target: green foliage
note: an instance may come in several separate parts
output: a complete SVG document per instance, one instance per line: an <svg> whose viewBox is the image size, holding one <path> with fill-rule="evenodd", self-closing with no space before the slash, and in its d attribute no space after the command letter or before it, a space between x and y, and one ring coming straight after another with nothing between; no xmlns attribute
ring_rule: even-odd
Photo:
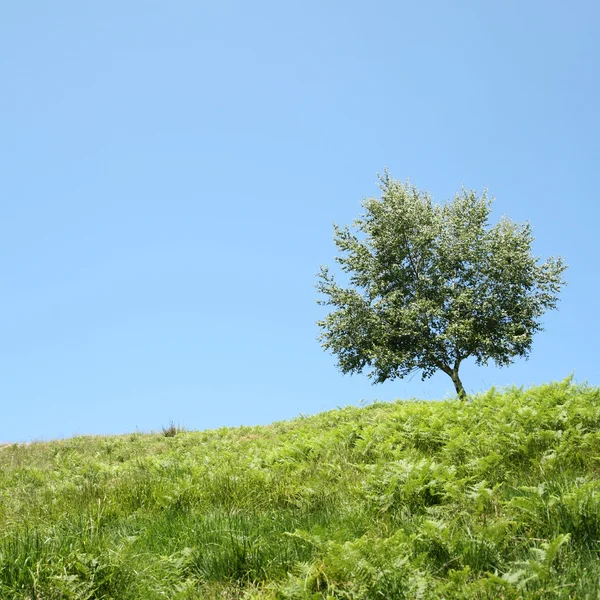
<svg viewBox="0 0 600 600"><path fill-rule="evenodd" d="M178 425L177 425L171 420L167 427L162 427L162 432L165 437L174 437L185 429Z"/></svg>
<svg viewBox="0 0 600 600"><path fill-rule="evenodd" d="M430 196L409 185L393 180L387 172L380 179L381 199L368 199L362 204L366 212L352 224L356 232L335 226L335 243L341 254L335 260L349 277L348 287L339 286L327 267L321 267L317 288L326 298L319 303L335 307L319 324L323 347L338 356L338 366L343 373L357 373L369 368L368 376L378 383L421 370L423 379L440 370L452 377L458 396L466 396L458 374L461 362L472 356L480 366L492 360L499 366L509 365L516 356L527 357L531 349L533 335L542 328L540 319L546 310L555 308L563 282L561 278L566 266L562 259L551 257L541 264L532 253L533 234L529 223L518 224L504 217L493 227L488 226L491 204L485 193L480 198L472 191L464 190L451 201L442 205L434 204Z"/></svg>
<svg viewBox="0 0 600 600"><path fill-rule="evenodd" d="M468 403L408 401L342 409L263 427L246 427L203 432L178 431L176 436L137 434L106 438L83 437L54 442L0 448L0 599L261 598L265 599L488 598L599 598L600 586L600 389L565 381L529 389L491 390Z"/></svg>

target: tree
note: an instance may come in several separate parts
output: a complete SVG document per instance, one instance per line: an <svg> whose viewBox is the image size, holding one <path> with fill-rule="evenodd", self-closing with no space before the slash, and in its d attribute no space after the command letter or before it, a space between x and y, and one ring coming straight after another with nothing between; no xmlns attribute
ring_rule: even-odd
<svg viewBox="0 0 600 600"><path fill-rule="evenodd" d="M367 368L375 383L401 378L420 370L423 381L439 370L451 377L459 398L466 399L465 389L459 376L459 366L471 356L478 365L486 365L491 358L499 367L509 365L516 356L528 358L531 349L533 333L543 330L540 320L545 311L556 307L566 265L561 257L551 257L541 264L532 253L533 231L528 222L518 224L503 216L492 228L488 224L492 204L486 193L478 197L474 191L464 190L445 204L436 204L428 194L392 178L387 171L380 178L381 197L363 201L364 214L353 223L353 228L334 225L334 241L341 254L334 259L348 276L348 287L340 286L325 265L321 267L316 288L327 297L320 304L334 307L333 311L317 323L321 330L319 338L323 347L337 356L339 369L344 373L359 373Z"/></svg>

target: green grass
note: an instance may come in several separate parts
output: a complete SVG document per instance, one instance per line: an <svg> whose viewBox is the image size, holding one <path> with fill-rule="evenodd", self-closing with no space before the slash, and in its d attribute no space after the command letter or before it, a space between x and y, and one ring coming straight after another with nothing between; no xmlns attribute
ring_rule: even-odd
<svg viewBox="0 0 600 600"><path fill-rule="evenodd" d="M135 599L254 598L277 599L600 598L600 389L567 381L523 390L490 391L469 403L405 401L342 409L267 426L192 432L172 427L158 434L76 438L53 442L0 448L0 599Z"/></svg>

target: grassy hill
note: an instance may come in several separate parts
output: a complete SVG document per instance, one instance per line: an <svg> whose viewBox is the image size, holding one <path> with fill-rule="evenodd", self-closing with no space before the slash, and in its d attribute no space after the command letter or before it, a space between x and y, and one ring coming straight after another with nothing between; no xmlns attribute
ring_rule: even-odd
<svg viewBox="0 0 600 600"><path fill-rule="evenodd" d="M170 430L158 434L76 438L60 441L0 448L0 599L112 598L116 599L193 598L347 599L456 598L600 598L600 389L567 381L524 390L490 391L469 403L405 401L338 410L268 426L193 432Z"/></svg>

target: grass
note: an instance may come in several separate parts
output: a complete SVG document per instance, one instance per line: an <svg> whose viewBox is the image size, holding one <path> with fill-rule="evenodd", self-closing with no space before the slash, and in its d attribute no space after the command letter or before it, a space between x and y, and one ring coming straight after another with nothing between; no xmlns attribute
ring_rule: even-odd
<svg viewBox="0 0 600 600"><path fill-rule="evenodd" d="M8 446L0 449L0 599L228 599L505 598L600 598L600 389L565 381L528 389L491 390L468 403L405 401L338 410L266 426L194 432L173 426L156 434L74 438L55 442Z"/></svg>

